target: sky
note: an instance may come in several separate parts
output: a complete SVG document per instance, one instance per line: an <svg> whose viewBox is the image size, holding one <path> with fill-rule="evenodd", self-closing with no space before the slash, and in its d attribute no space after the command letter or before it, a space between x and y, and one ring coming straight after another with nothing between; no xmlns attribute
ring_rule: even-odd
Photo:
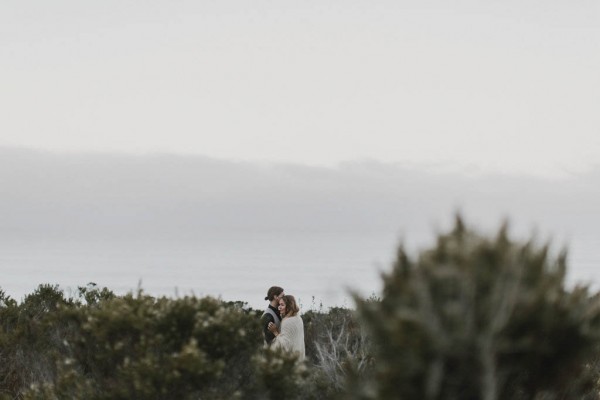
<svg viewBox="0 0 600 400"><path fill-rule="evenodd" d="M516 176L566 177L593 172L600 158L600 4L596 0L458 1L337 1L317 0L287 1L262 0L250 1L120 1L84 2L75 0L25 1L4 0L0 5L0 146L74 153L166 154L195 155L219 160L332 168L350 162L387 163L447 172L509 174Z"/></svg>
<svg viewBox="0 0 600 400"><path fill-rule="evenodd" d="M90 1L70 0L0 1L0 233L2 288L10 293L27 293L39 280L71 285L108 277L131 289L145 273L157 272L154 293L167 293L159 285L200 287L204 281L218 295L234 282L222 279L220 265L238 265L240 260L257 263L283 282L294 268L305 280L305 296L342 292L335 278L308 274L308 270L326 273L336 263L371 272L371 260L393 254L396 242L419 244L449 227L457 211L475 228L493 233L507 219L513 235L527 238L536 233L572 250L575 277L600 281L597 271L600 216L600 3L596 0L423 0L419 1L295 0L118 0ZM250 271L236 283L258 291L264 281L249 284ZM217 257L213 272L195 270ZM209 247L222 234L223 252ZM263 298L262 290L244 295L246 300ZM185 276L181 265L188 265L196 275ZM172 268L148 266L171 260ZM273 240L280 244L277 258L272 254ZM203 279L214 272L215 287ZM196 255L205 261L176 258ZM315 280L326 285L317 291ZM205 242L206 255L197 247Z"/></svg>

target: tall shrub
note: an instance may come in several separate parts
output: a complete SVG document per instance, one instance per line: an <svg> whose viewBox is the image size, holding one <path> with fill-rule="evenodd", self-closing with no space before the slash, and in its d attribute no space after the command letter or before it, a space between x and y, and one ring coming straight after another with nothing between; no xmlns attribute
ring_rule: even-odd
<svg viewBox="0 0 600 400"><path fill-rule="evenodd" d="M384 286L381 302L356 301L359 314L368 327L374 345L375 378L366 381L361 390L352 392L353 397L391 399L512 399L597 398L592 365L596 359L600 320L598 295L592 295L586 287L567 287L565 283L566 259L565 253L552 257L547 246L539 246L532 241L521 243L510 239L505 226L491 239L466 228L459 217L453 230L439 236L436 245L413 258L400 246L393 270L383 277Z"/></svg>
<svg viewBox="0 0 600 400"><path fill-rule="evenodd" d="M26 296L20 305L0 290L0 396L17 397L23 388L42 380L51 380L55 378L57 371L55 361L65 349L63 338L69 334L70 327L66 324L56 323L60 310L75 306L74 300L63 297L63 293L57 286L45 284L39 286L34 292Z"/></svg>

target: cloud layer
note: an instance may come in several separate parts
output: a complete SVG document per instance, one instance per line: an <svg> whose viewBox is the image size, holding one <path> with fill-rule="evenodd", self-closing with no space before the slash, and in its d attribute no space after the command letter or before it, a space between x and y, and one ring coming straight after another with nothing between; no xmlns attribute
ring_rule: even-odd
<svg viewBox="0 0 600 400"><path fill-rule="evenodd" d="M24 149L0 148L0 237L126 237L179 238L225 231L254 232L359 232L364 231L397 232L409 235L414 231L429 231L448 222L456 211L461 211L471 223L484 227L497 227L503 218L508 218L516 230L527 231L537 227L543 232L567 236L595 232L600 224L598 209L600 202L600 169L568 178L550 180L516 175L470 175L463 172L439 172L411 166L364 161L342 164L335 168L319 168L288 164L264 164L216 160L199 156L49 153Z"/></svg>

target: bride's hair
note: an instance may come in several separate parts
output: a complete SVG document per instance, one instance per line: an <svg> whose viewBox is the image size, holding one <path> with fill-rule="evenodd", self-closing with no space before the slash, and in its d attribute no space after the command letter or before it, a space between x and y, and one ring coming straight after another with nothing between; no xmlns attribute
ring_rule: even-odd
<svg viewBox="0 0 600 400"><path fill-rule="evenodd" d="M285 295L281 298L285 304L286 308L286 312L285 317L289 317L297 315L299 311L299 308L293 295Z"/></svg>

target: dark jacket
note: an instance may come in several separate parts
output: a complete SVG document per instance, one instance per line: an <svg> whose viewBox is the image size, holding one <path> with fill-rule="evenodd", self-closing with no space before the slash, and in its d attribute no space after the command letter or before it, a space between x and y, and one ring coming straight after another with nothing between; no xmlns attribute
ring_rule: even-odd
<svg viewBox="0 0 600 400"><path fill-rule="evenodd" d="M275 337L275 336L270 330L269 332L268 326L270 322L276 323L279 321L275 321L273 317L270 313L265 312L261 318L261 322L263 327L263 333L266 342L269 346ZM281 321L280 313L277 308L274 307L269 304L268 308L274 311Z"/></svg>

